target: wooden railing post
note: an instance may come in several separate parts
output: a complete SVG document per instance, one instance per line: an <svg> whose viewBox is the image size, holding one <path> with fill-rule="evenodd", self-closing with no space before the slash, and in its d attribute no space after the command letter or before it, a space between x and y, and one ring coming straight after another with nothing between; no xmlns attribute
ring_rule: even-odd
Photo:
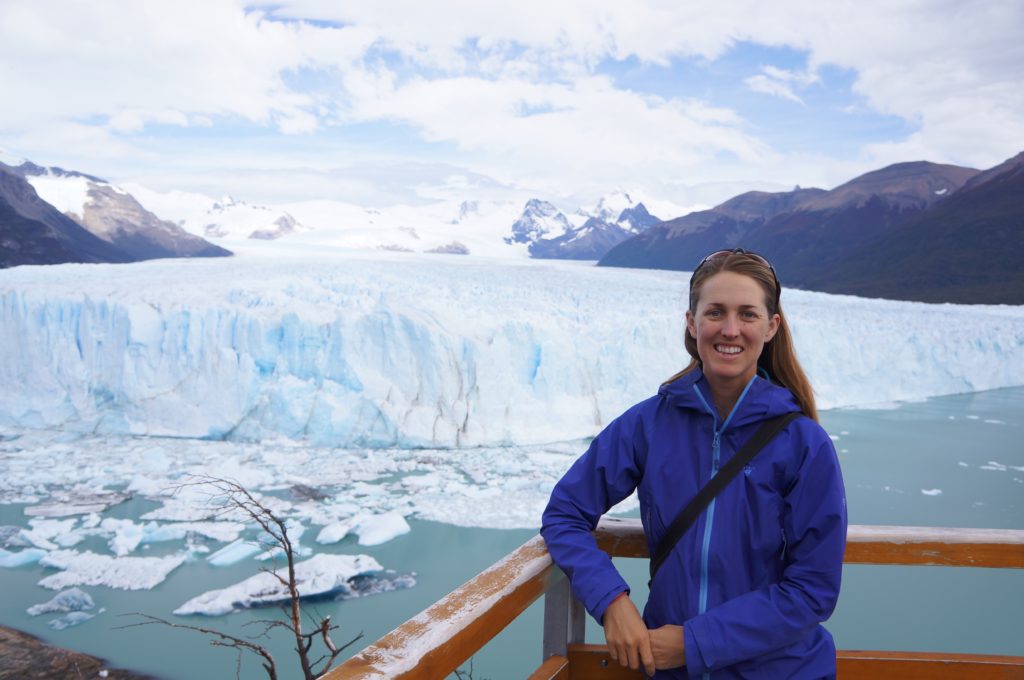
<svg viewBox="0 0 1024 680"><path fill-rule="evenodd" d="M582 604L573 596L568 579L562 571L556 567L553 571L554 575L551 586L545 594L542 662L554 655L567 656L567 645L584 642L586 612Z"/></svg>

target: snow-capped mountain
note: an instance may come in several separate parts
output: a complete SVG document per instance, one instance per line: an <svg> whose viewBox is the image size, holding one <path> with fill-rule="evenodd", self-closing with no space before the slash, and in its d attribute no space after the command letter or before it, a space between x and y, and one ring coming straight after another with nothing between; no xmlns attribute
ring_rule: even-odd
<svg viewBox="0 0 1024 680"><path fill-rule="evenodd" d="M183 230L178 225L161 219L146 209L126 190L95 176L55 167L49 169L27 161L13 169L29 183L42 200L51 205L94 235L111 244L131 261L167 257L196 257L225 256L231 253Z"/></svg>
<svg viewBox="0 0 1024 680"><path fill-rule="evenodd" d="M512 236L506 238L506 242L527 243L531 257L550 259L599 259L619 243L661 221L649 213L643 203L635 202L626 192L616 192L602 198L593 209L577 209L570 219L549 202L533 199L527 202L521 215L512 226Z"/></svg>
<svg viewBox="0 0 1024 680"><path fill-rule="evenodd" d="M228 195L216 200L202 194L178 191L156 192L139 185L127 185L143 204L172 220L190 233L206 238L225 239L274 239L308 230L308 228L285 210L277 207L251 204Z"/></svg>
<svg viewBox="0 0 1024 680"><path fill-rule="evenodd" d="M538 199L529 199L525 205L522 214L512 225L512 235L505 240L509 243L525 243L532 244L544 239L552 239L560 237L572 231L574 227L566 216L552 203Z"/></svg>

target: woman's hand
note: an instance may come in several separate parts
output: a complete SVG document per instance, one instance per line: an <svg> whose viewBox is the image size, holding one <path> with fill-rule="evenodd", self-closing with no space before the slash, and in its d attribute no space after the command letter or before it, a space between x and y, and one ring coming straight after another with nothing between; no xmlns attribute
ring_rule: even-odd
<svg viewBox="0 0 1024 680"><path fill-rule="evenodd" d="M661 670L682 667L685 663L685 649L683 627L678 625L665 625L649 631L650 643L656 668Z"/></svg>
<svg viewBox="0 0 1024 680"><path fill-rule="evenodd" d="M642 667L647 676L652 676L655 671L655 659L652 651L649 632L638 611L628 596L623 596L612 602L605 611L603 621L606 640L611 658L623 666L628 666L635 671Z"/></svg>

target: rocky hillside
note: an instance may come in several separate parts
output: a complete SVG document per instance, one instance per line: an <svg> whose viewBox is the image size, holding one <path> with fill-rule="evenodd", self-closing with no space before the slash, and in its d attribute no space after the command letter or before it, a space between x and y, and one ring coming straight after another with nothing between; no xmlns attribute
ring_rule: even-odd
<svg viewBox="0 0 1024 680"><path fill-rule="evenodd" d="M0 164L0 267L24 264L53 264L67 262L126 262L169 257L206 257L232 255L227 251L187 232L177 225L159 218L144 208L127 192L94 176L58 168L43 168L28 161L16 167Z"/></svg>
<svg viewBox="0 0 1024 680"><path fill-rule="evenodd" d="M1008 253L1018 252L1024 235L1024 188L1021 184L1023 154L983 173L970 168L922 162L896 164L861 176L830 191L798 188L787 193L746 193L712 209L665 222L615 247L600 261L600 265L689 270L707 253L719 248L743 246L771 258L784 285L830 292L913 300L1024 304L1024 284L1019 264L1010 261Z"/></svg>

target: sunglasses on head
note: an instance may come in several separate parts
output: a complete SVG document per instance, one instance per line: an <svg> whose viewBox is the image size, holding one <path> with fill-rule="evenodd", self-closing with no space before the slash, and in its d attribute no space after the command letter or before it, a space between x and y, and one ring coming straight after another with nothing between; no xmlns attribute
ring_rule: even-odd
<svg viewBox="0 0 1024 680"><path fill-rule="evenodd" d="M779 309L781 291L781 287L775 270L772 264L764 257L756 253L740 248L734 248L715 251L703 258L700 263L694 270L690 280L690 289L692 292L693 281L698 271L706 264L713 261L726 258L734 254L739 254L747 256L759 263L767 266L772 273L775 285L775 312Z"/></svg>

